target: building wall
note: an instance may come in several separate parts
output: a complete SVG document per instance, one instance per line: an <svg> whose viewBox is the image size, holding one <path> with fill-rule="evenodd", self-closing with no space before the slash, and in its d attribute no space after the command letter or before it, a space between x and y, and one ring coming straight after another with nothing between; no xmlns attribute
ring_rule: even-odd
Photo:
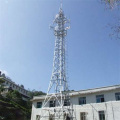
<svg viewBox="0 0 120 120"><path fill-rule="evenodd" d="M86 112L86 117L87 119L85 120L99 120L99 111L104 111L105 113L105 120L120 120L120 101L116 101L115 94L115 93L120 92L120 89L114 89L116 90L112 90L104 92L100 92L87 94L81 95L71 96L71 101L73 105L74 111L74 116L75 116L77 120L81 120L80 117L80 113L82 112ZM37 102L44 101L43 100L39 100L39 99L35 101L33 101L32 107L32 111L31 120L36 120L36 115L42 115L46 112L42 112L41 109L42 108L36 108ZM104 94L104 96L105 102L100 103L96 103L96 95L101 95ZM78 99L80 98L78 97L86 97L86 104L82 105L79 105ZM49 105L49 103L46 107L46 110ZM45 118L45 120L48 120L48 118ZM50 108L53 109L55 108ZM47 114L48 116L48 113Z"/></svg>
<svg viewBox="0 0 120 120"><path fill-rule="evenodd" d="M5 85L5 89L11 88L11 89L19 91L20 93L24 95L30 97L28 95L28 91L23 88L22 87L18 85L13 82L6 79L4 85Z"/></svg>
<svg viewBox="0 0 120 120"><path fill-rule="evenodd" d="M105 120L120 120L120 101L108 101L110 102L98 103L94 103L83 105L75 105L73 106L74 110L74 116L75 116L77 120L81 120L80 117L80 113L82 112L86 112L87 116L86 114L87 120L99 120L99 117L98 112L100 111L104 111L105 113ZM44 114L46 112L41 112L41 108L37 108L36 110L36 102L34 102L32 108L32 113L31 120L36 120L36 115L40 115L40 116ZM45 118L45 120L48 120L48 118Z"/></svg>
<svg viewBox="0 0 120 120"><path fill-rule="evenodd" d="M87 120L99 120L99 116L98 113L99 111L103 111L105 112L105 116L106 120L120 120L120 101L108 101L110 102L98 103L94 103L83 105L75 105L74 108L77 120L80 120L80 113L82 112L86 112L87 116L86 114Z"/></svg>
<svg viewBox="0 0 120 120"><path fill-rule="evenodd" d="M111 101L116 101L115 94L116 93L120 92L120 90L116 90L112 91L104 92L100 93L102 92L96 93L92 94L94 93L90 94L83 95L73 96L71 97L71 101L74 105L78 105L79 102L78 101L79 97L86 97L86 104L95 103L96 103L96 95L104 95L104 98L106 102Z"/></svg>
<svg viewBox="0 0 120 120"><path fill-rule="evenodd" d="M6 77L6 75L0 71L0 77L4 78L5 82L3 83L5 88L5 92L4 90L3 94L8 92L10 87L12 90L16 90L20 93L25 97L28 97L29 98L28 92L26 89L25 90L23 85L21 86L18 85L10 79L11 78Z"/></svg>

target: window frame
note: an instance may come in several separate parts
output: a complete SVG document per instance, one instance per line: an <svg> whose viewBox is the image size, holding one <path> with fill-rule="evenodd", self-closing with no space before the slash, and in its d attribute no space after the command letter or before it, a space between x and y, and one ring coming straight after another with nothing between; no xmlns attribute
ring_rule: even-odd
<svg viewBox="0 0 120 120"><path fill-rule="evenodd" d="M87 120L87 113L85 112L80 112L80 120Z"/></svg>
<svg viewBox="0 0 120 120"><path fill-rule="evenodd" d="M56 101L52 100L54 101L49 101L49 107L55 107L56 105Z"/></svg>
<svg viewBox="0 0 120 120"><path fill-rule="evenodd" d="M86 97L79 97L78 99L79 105L83 105L86 104ZM82 100L83 100L83 101L82 102Z"/></svg>
<svg viewBox="0 0 120 120"><path fill-rule="evenodd" d="M37 102L36 104L36 108L42 108L42 102Z"/></svg>
<svg viewBox="0 0 120 120"><path fill-rule="evenodd" d="M106 120L105 115L105 111L98 111L99 119L100 120Z"/></svg>
<svg viewBox="0 0 120 120"><path fill-rule="evenodd" d="M100 94L102 95L96 95L96 103L100 103L105 102L104 94Z"/></svg>
<svg viewBox="0 0 120 120"><path fill-rule="evenodd" d="M116 101L120 101L120 92L116 92L115 95L115 97Z"/></svg>
<svg viewBox="0 0 120 120"><path fill-rule="evenodd" d="M36 120L40 120L40 115L36 115Z"/></svg>
<svg viewBox="0 0 120 120"><path fill-rule="evenodd" d="M55 120L55 115L53 114L49 114L49 120Z"/></svg>
<svg viewBox="0 0 120 120"><path fill-rule="evenodd" d="M64 102L64 106L70 106L70 102L69 99L65 99Z"/></svg>

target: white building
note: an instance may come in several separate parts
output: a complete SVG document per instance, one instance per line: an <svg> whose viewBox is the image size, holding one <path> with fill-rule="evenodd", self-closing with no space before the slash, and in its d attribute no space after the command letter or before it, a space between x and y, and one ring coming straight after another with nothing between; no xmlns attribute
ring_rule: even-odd
<svg viewBox="0 0 120 120"><path fill-rule="evenodd" d="M74 113L74 117L78 120L120 120L120 85L116 85L112 86L103 87L99 88L91 89L76 91L71 91L70 94L71 103L73 104ZM32 102L32 109L31 120L39 120L42 115L43 114L41 110L42 104L44 100L45 96L36 96L31 100ZM55 102L51 101L46 105L46 109L52 109L56 108L55 106ZM48 120L49 118L50 117L46 117L45 120Z"/></svg>
<svg viewBox="0 0 120 120"><path fill-rule="evenodd" d="M31 97L28 95L28 91L25 89L23 85L18 85L9 78L6 77L5 74L1 74L1 71L0 73L0 77L4 78L4 84L3 82L4 88L5 89L2 93L2 95L5 95L8 91L13 90L17 90L22 96L23 100L29 100L27 99Z"/></svg>

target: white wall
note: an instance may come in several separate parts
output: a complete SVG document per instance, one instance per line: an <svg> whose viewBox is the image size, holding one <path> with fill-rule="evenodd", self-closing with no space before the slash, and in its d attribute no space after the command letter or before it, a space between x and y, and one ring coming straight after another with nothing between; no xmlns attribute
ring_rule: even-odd
<svg viewBox="0 0 120 120"><path fill-rule="evenodd" d="M28 95L28 91L18 85L17 86L14 82L7 80L6 80L4 84L6 87L7 85L9 89L10 86L13 90L16 90L20 92L22 94L28 97L30 97ZM13 88L13 86L14 86L14 87Z"/></svg>
<svg viewBox="0 0 120 120"><path fill-rule="evenodd" d="M73 116L76 116L77 120L80 120L80 112L86 112L87 114L87 120L99 120L99 117L98 112L101 111L105 111L105 116L106 120L120 120L120 101L116 101L115 97L115 93L118 92L120 92L120 90L113 90L115 91L102 92L94 93L86 95L72 96L71 99L72 104L73 102L73 106L75 113L74 111L75 115ZM32 111L31 120L36 120L36 115L43 115L44 112L41 112L41 108L36 108L37 101L34 101L32 107ZM101 103L96 103L96 95L101 95L104 94L105 102ZM78 98L80 97L86 97L86 104L82 105L78 105ZM46 120L49 118L44 119Z"/></svg>
<svg viewBox="0 0 120 120"><path fill-rule="evenodd" d="M120 90L115 90L113 91L104 92L100 93L102 92L98 93L91 94L85 95L73 96L71 97L71 101L74 105L78 105L78 101L79 97L86 97L86 104L95 103L96 103L96 95L104 95L105 102L112 101L116 101L115 94L115 93L120 92Z"/></svg>

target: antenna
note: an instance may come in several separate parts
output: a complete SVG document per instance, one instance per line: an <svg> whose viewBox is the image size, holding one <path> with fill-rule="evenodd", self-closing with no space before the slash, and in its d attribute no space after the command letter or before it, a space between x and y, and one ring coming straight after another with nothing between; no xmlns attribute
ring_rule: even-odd
<svg viewBox="0 0 120 120"><path fill-rule="evenodd" d="M73 115L73 106L70 99L68 83L67 79L66 70L66 41L67 31L70 27L69 25L69 21L65 16L62 10L62 1L64 0L60 0L60 9L59 13L55 16L53 24L50 28L53 30L55 38L54 54L53 59L53 66L52 73L48 89L47 94L44 99L43 104L42 102L41 114L40 112L41 117L40 120L46 120L46 117L49 117L49 120L73 120L75 118ZM54 109L50 108L52 107L54 107ZM50 104L50 107L49 106ZM51 118L52 116L52 119Z"/></svg>
<svg viewBox="0 0 120 120"><path fill-rule="evenodd" d="M60 7L62 10L63 4L63 0L61 0L60 3Z"/></svg>

